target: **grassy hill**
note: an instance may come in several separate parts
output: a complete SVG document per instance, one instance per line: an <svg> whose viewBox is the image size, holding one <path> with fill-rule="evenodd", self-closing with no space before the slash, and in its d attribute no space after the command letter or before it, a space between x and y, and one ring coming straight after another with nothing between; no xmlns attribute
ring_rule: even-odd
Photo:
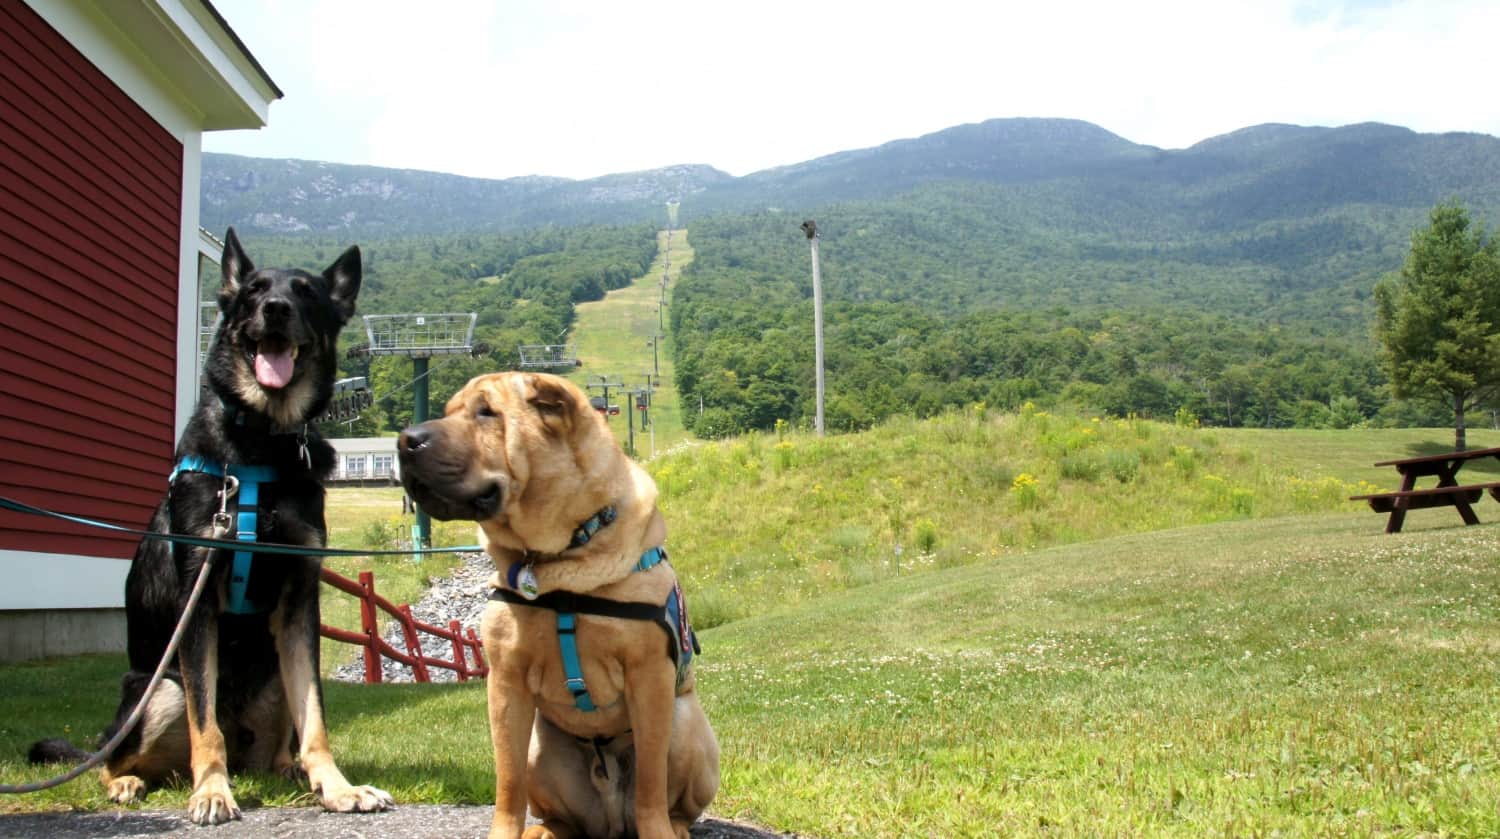
<svg viewBox="0 0 1500 839"><path fill-rule="evenodd" d="M926 421L896 418L866 433L818 438L810 434L750 435L661 457L648 465L659 486L675 565L692 585L697 620L711 626L843 590L941 568L983 564L1041 548L1198 524L1366 509L1346 498L1372 487L1395 489L1399 478L1393 469L1370 466L1377 461L1451 448L1451 431L1436 429L1329 431L1202 430L1146 421L1048 413L1033 409L1008 414L973 408ZM1412 526L1455 524L1458 518L1448 510L1414 512ZM1477 430L1471 446L1500 445L1500 432ZM1370 530L1378 532L1384 521L1368 513Z"/></svg>
<svg viewBox="0 0 1500 839"><path fill-rule="evenodd" d="M1122 537L998 558L979 565L879 584L705 632L700 684L725 749L725 780L716 808L812 836L1484 836L1499 832L1500 757L1495 741L1500 559L1495 527L1445 527L1387 538L1367 513L1226 523Z"/></svg>
<svg viewBox="0 0 1500 839"><path fill-rule="evenodd" d="M647 271L627 287L608 292L603 300L578 304L570 340L575 341L581 367L568 377L581 386L599 383L601 377L622 381L633 390L645 384L648 373L657 383L651 402L650 430L641 429L641 412L635 411L636 451L645 458L683 443L688 437L681 419L682 408L675 382L672 341L658 302L665 300L670 305L672 291L683 269L692 262L694 254L685 229L660 231L657 256ZM628 399L620 398L621 414L607 419L623 445L629 441Z"/></svg>

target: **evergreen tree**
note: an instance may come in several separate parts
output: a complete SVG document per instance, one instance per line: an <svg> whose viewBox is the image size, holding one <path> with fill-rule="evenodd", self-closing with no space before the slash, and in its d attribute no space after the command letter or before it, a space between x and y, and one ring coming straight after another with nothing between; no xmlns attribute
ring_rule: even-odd
<svg viewBox="0 0 1500 839"><path fill-rule="evenodd" d="M1382 362L1397 398L1430 397L1447 401L1453 410L1456 450L1465 449L1465 413L1491 397L1500 387L1500 248L1496 237L1472 226L1467 210L1457 201L1436 206L1431 212L1429 225L1413 233L1410 251L1398 278L1384 280L1376 286L1377 314L1376 334L1382 346Z"/></svg>

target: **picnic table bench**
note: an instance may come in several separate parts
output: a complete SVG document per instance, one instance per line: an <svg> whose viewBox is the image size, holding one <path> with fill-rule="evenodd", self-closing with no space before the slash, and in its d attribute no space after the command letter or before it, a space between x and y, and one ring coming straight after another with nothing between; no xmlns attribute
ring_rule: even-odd
<svg viewBox="0 0 1500 839"><path fill-rule="evenodd" d="M1402 476L1402 487L1397 491L1352 496L1350 500L1365 500L1375 512L1389 514L1385 533L1400 533L1407 510L1446 506L1454 506L1467 526L1480 523L1471 506L1487 491L1500 501L1500 481L1460 485L1456 476L1461 467L1470 461L1490 457L1500 458L1500 448L1486 448L1378 462L1374 466L1394 466ZM1435 487L1416 489L1417 479L1434 476L1439 480Z"/></svg>

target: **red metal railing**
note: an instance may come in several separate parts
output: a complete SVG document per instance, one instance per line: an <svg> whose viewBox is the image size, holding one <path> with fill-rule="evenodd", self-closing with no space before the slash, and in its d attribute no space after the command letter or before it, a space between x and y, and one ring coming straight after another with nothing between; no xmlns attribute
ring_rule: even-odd
<svg viewBox="0 0 1500 839"><path fill-rule="evenodd" d="M408 605L397 606L375 592L373 571L361 571L357 583L325 568L321 572L322 582L361 600L361 632L355 632L325 625L321 625L321 635L329 639L362 647L366 684L382 682L382 658L389 658L412 668L415 682L430 682L429 666L453 670L461 683L470 677L483 677L489 674L481 643L473 628L467 628L467 635L457 620L452 620L446 629L414 619ZM401 627L405 653L399 651L380 635L377 609L396 619ZM419 633L425 633L448 640L453 648L453 660L429 657L423 654ZM473 657L474 665L468 663L469 654Z"/></svg>

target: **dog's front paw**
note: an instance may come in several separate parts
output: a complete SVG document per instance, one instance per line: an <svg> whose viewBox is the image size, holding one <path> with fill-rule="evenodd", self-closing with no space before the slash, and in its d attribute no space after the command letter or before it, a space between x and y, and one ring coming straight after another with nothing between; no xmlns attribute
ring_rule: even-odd
<svg viewBox="0 0 1500 839"><path fill-rule="evenodd" d="M322 804L326 810L337 812L372 812L383 811L395 803L389 793L374 787L366 785L356 786L349 785L336 789L324 789L322 793Z"/></svg>
<svg viewBox="0 0 1500 839"><path fill-rule="evenodd" d="M189 817L195 823L201 825L216 825L241 818L241 812L231 792L226 778L222 776L210 776L201 783L190 798L188 804Z"/></svg>
<svg viewBox="0 0 1500 839"><path fill-rule="evenodd" d="M122 804L129 804L143 799L146 791L146 784L141 778L131 775L124 775L112 779L109 783L107 789L107 797L112 801Z"/></svg>

